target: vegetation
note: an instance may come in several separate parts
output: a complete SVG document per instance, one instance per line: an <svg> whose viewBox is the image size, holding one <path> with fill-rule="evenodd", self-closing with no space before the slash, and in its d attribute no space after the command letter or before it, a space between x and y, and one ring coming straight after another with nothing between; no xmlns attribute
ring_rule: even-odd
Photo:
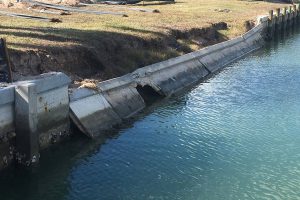
<svg viewBox="0 0 300 200"><path fill-rule="evenodd" d="M0 36L7 38L8 44L12 54L18 55L27 54L35 54L40 57L41 63L36 70L32 70L33 66L28 66L29 70L23 72L15 58L13 62L15 73L25 75L45 72L51 70L57 70L76 75L74 79L83 78L89 78L106 79L132 71L137 68L189 52L239 35L246 31L258 15L266 15L270 9L286 6L286 4L273 3L261 1L219 0L177 0L175 4L167 4L163 2L146 2L144 7L141 2L138 6L130 5L126 6L98 5L88 6L82 9L109 11L126 13L128 17L108 15L97 15L73 13L69 15L53 15L38 13L27 10L25 5L6 9L11 12L24 13L32 15L61 18L62 23L55 23L0 16ZM160 13L142 12L127 8L142 8L147 9L157 9Z"/></svg>

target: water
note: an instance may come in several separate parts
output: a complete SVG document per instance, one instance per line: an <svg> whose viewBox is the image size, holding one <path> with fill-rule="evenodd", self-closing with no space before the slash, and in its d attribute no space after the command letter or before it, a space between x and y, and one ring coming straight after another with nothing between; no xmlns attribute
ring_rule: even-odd
<svg viewBox="0 0 300 200"><path fill-rule="evenodd" d="M43 152L43 156L39 165L30 169L18 169L10 168L0 175L0 200L40 200L136 200L149 199L162 200L235 199L300 199L300 193L300 78L300 34L296 33L288 39L283 40L233 64L217 75L186 93L154 105L138 117L136 123L129 123L116 132L109 139L103 140L91 141L82 136L76 136L68 141Z"/></svg>

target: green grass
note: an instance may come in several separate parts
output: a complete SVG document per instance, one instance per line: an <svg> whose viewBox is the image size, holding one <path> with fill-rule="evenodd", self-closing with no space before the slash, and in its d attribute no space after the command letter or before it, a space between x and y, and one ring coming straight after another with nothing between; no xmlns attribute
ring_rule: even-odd
<svg viewBox="0 0 300 200"><path fill-rule="evenodd" d="M258 15L266 15L270 9L286 6L286 4L270 3L262 1L218 0L179 0L174 4L169 4L161 5L157 2L146 2L145 6L111 6L107 5L91 6L82 9L88 9L121 12L127 13L128 17L106 15L74 14L65 16L41 14L29 11L25 9L11 8L7 10L12 12L25 13L38 16L53 17L60 18L62 23L43 22L4 16L0 16L0 36L6 38L10 49L17 51L39 51L50 55L68 51L68 49L77 48L87 49L95 54L102 66L99 73L104 73L104 79L131 71L138 67L156 62L191 51L196 50L205 46L197 43L199 37L194 34L188 34L189 37L181 38L171 33L178 31L188 33L195 29L198 30L204 27L210 27L213 23L224 22L228 23L229 29L220 31L220 35L225 39L232 38L237 36L245 32L244 22L248 20L255 20ZM126 9L129 7L141 7L147 9L158 9L161 13L144 13ZM215 11L219 9L230 9L229 13ZM61 64L65 69L67 64L72 64L71 61L62 62ZM76 52L74 56L80 56L80 53ZM180 45L180 49L175 47Z"/></svg>

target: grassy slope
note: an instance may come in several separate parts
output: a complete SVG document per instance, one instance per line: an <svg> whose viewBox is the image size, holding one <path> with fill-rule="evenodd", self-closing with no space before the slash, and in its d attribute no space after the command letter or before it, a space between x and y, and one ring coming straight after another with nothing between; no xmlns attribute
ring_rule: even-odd
<svg viewBox="0 0 300 200"><path fill-rule="evenodd" d="M131 71L137 67L162 60L203 47L198 41L198 37L182 38L170 35L174 30L187 31L204 27L209 27L212 23L225 22L229 25L229 29L220 32L225 39L234 37L241 34L245 31L244 22L248 20L256 20L257 15L264 15L268 13L268 10L285 6L282 4L269 3L261 1L219 0L179 0L174 4L162 5L150 3L146 4L145 9L158 9L161 13L144 13L126 9L126 7L138 7L136 6L111 6L105 5L93 6L89 6L88 9L120 12L125 12L129 17L105 15L100 16L85 14L74 14L67 16L59 16L43 14L39 14L25 10L17 9L9 9L10 11L50 17L57 17L62 19L63 23L55 23L45 22L0 16L0 37L6 37L10 48L18 51L39 50L51 54L58 54L60 51L64 52L75 47L83 47L91 49L100 58L101 68L104 72L109 74L103 78L109 78L115 75L119 75ZM170 39L177 44L173 45L163 44L166 39ZM182 45L186 46L186 51L179 51L175 46ZM230 13L214 11L215 9L230 9ZM117 70L117 74L112 72Z"/></svg>

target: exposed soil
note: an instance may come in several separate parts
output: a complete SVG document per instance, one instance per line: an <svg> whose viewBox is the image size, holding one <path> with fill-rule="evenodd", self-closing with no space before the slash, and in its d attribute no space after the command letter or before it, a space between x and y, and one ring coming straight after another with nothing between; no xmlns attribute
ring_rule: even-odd
<svg viewBox="0 0 300 200"><path fill-rule="evenodd" d="M99 15L71 12L71 15L60 15L60 11L24 3L14 3L8 8L1 7L2 11L29 15L45 17L50 19L54 17L60 19L62 23L47 22L30 19L22 19L4 15L0 15L0 37L6 37L12 66L14 80L22 80L31 76L52 71L62 71L72 78L75 84L93 88L94 82L101 81L123 75L142 67L191 52L235 37L251 29L254 25L254 21L258 15L267 14L268 10L288 5L277 3L267 3L263 1L252 1L230 0L226 1L214 0L180 0L174 4L162 5L158 2L146 2L145 7L141 4L136 6L147 9L158 9L161 13L144 12L136 11L134 6L93 5L82 8L97 11L109 11L111 14ZM72 5L90 0L38 0L43 2ZM120 15L114 15L122 13L129 14L127 18ZM49 13L40 13L44 9Z"/></svg>
<svg viewBox="0 0 300 200"><path fill-rule="evenodd" d="M224 41L228 39L217 31L228 29L226 22L220 22L209 27L198 29L192 29L188 31L170 30L167 35L162 34L158 39L152 39L146 40L128 35L120 37L115 36L110 40L103 40L103 36L96 41L94 41L93 48L81 45L61 48L56 48L52 47L35 50L12 50L9 52L14 76L14 80L21 80L29 76L35 75L52 71L61 71L65 73L78 83L85 79L105 80L131 72L138 68L161 61L165 59L181 55L193 51L189 47L179 42L181 40L189 40L199 46L199 49L203 47ZM245 24L245 30L248 30L254 24L247 21ZM167 54L167 57L161 57L155 52L163 52Z"/></svg>

